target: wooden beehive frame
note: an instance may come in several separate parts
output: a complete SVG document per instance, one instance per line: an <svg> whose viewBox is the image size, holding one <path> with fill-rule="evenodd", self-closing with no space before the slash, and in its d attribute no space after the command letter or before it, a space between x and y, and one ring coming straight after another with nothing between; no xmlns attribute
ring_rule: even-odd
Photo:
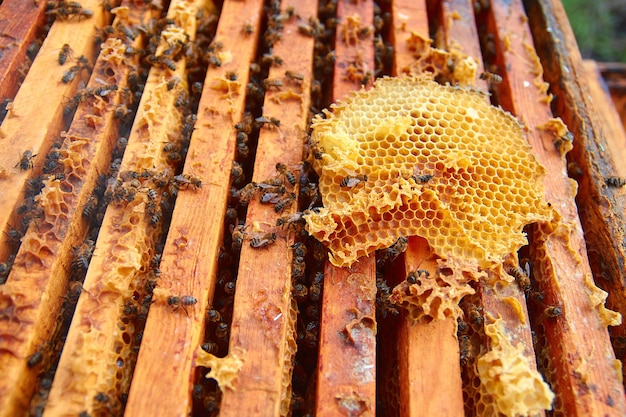
<svg viewBox="0 0 626 417"><path fill-rule="evenodd" d="M492 3L457 0L444 3L392 1L389 39L394 49L392 74L400 73L414 58L405 41L412 31L427 38L430 19L437 46L459 50L478 59L496 49L488 60L505 78L495 89L500 104L527 125L527 135L537 158L547 167L546 196L569 226L565 235L531 235L533 290L543 293L543 302L526 305L525 294L514 285L497 293L480 285L475 301L484 313L513 324L519 317L501 298L507 296L523 306L521 314L546 345L537 359L557 396L556 407L569 415L624 414L626 407L607 331L592 303L584 280L592 275L609 293L609 306L624 314L623 285L623 190L606 188L605 176L626 174L610 149L624 145L603 141L602 125L576 76L583 78L582 63L561 6L552 0L526 2L530 24L521 1ZM102 360L118 349L115 344L126 299L106 290L108 272L115 263L110 256L128 231L116 229L116 221L142 202L112 205L107 210L52 388L45 415L119 413L123 404L118 399L103 401L102 393L128 394L126 415L183 415L196 410L191 393L198 379L199 347L211 335L204 335L207 311L213 304L226 216L237 133L235 126L243 117L251 63L257 58L263 33L263 2L224 1L215 38L226 57L220 65L208 68L182 176L202 179L202 187L179 191L161 258L161 270L136 364ZM7 27L2 45L0 93L13 99L0 129L0 142L7 151L0 155L0 227L8 235L21 221L16 211L28 192L28 180L39 176L55 139L65 128L65 148L74 143L84 159L73 190L60 204L63 220L53 222L47 215L32 222L19 246L8 240L0 241L0 261L14 263L7 282L0 287L0 363L7 376L0 384L0 415L14 415L26 410L35 389L38 366L29 367L27 361L47 349L68 287L75 250L84 240L88 225L80 216L100 173L106 172L117 138L114 109L123 97L117 95L100 110L90 100L78 105L72 125L65 125L64 110L85 75L81 69L75 83L58 82L77 56L86 55L95 68L86 88L98 88L108 74L121 91L131 67L121 64L112 69L97 56L90 38L113 18L97 1L82 1L93 17L54 22L20 89L14 75L45 16L45 4L3 1L0 16L19 14L21 24ZM376 411L376 384L390 375L397 380L400 415L437 414L459 415L464 412L462 376L455 320L413 325L402 317L380 320L378 332L391 338L379 352L395 359L390 367L376 358L376 326L363 326L375 319L376 258L364 258L349 270L326 265L320 320L318 371L314 406L318 415L333 415L351 410L372 414ZM221 414L289 414L298 311L291 291L293 230L276 228L278 213L254 199L246 211L246 236L239 260L228 358L237 364L235 377L222 387ZM296 1L280 5L281 38L270 52L283 58L283 65L270 67L267 79L282 81L282 89L266 89L261 117L278 117L281 125L261 127L252 178L257 183L274 175L277 161L293 167L303 158L314 65L314 38L301 27L317 15L317 3ZM371 81L366 70L364 80L346 76L346 68L358 58L365 68L375 69L373 33L365 31L356 43L340 35L348 19L358 15L363 29L374 25L374 2L338 2L332 98L337 99ZM562 117L576 138L571 160L580 167L578 213L564 158L554 146L553 134L536 128L553 116L543 85L533 40L546 71L545 78L556 97L554 114ZM174 69L152 68L120 170L132 170L146 156L141 137L148 97L167 76L185 78L183 59ZM388 280L402 280L409 271L437 266L424 240L412 238ZM135 240L125 245L147 249L128 277L148 275L160 232L149 227L150 217L133 226ZM151 130L155 159L164 158L160 141L179 132L180 126L163 124ZM162 12L140 1L129 1L129 26ZM520 332L511 332L514 344L520 343L532 358L535 352L529 325ZM249 246L250 238L276 232L276 243L260 249ZM348 344L338 335L356 321L359 346ZM57 64L60 46L69 42L74 55L67 67ZM626 350L617 347L625 338L623 325L612 330L613 345L622 361ZM118 367L132 385L115 387L108 376ZM23 151L33 152L33 169L19 169ZM557 321L544 315L544 309L557 304L564 311ZM75 389L80 372L91 376L88 388ZM174 89L160 104L174 110L177 97ZM476 21L484 25L494 40L479 39ZM186 306L170 305L173 297L194 299ZM98 343L84 342L98 323ZM189 20L188 35L193 40L196 22ZM130 289L134 283L116 280L114 285ZM302 75L302 80L287 78L286 70ZM476 87L486 89L488 85L477 78ZM284 214L296 212L296 202ZM100 350L83 350L85 343ZM43 195L56 185L51 180Z"/></svg>

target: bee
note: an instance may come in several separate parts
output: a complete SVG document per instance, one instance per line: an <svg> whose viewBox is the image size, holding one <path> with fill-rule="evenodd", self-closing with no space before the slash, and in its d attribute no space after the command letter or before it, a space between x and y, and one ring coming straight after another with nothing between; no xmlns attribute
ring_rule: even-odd
<svg viewBox="0 0 626 417"><path fill-rule="evenodd" d="M469 304L468 315L469 320L472 324L473 325L478 326L482 326L484 320L482 315L480 311L483 309L479 307L472 303Z"/></svg>
<svg viewBox="0 0 626 417"><path fill-rule="evenodd" d="M245 186L241 189L236 191L232 197L238 198L240 205L247 205L252 198L256 195L260 188L256 182L250 182Z"/></svg>
<svg viewBox="0 0 626 417"><path fill-rule="evenodd" d="M276 170L279 174L283 175L288 182L293 186L295 186L296 182L296 180L295 176L292 171L288 170L286 165L280 162L276 164Z"/></svg>
<svg viewBox="0 0 626 417"><path fill-rule="evenodd" d="M314 28L310 25L305 23L300 23L298 26L298 32L306 36L311 37L315 37L315 32Z"/></svg>
<svg viewBox="0 0 626 417"><path fill-rule="evenodd" d="M284 63L283 62L282 58L276 55L268 54L264 54L262 58L261 59L261 63L264 65L272 66L272 65L276 66L280 66Z"/></svg>
<svg viewBox="0 0 626 417"><path fill-rule="evenodd" d="M281 193L278 192L264 191L260 199L260 203L263 204L276 204L281 198Z"/></svg>
<svg viewBox="0 0 626 417"><path fill-rule="evenodd" d="M367 181L368 179L367 175L361 174L357 174L359 175L351 176L347 176L343 178L340 184L341 187L346 188L352 188L359 184L360 183Z"/></svg>
<svg viewBox="0 0 626 417"><path fill-rule="evenodd" d="M245 22L242 26L242 30L241 31L247 36L251 35L253 33L254 29L253 25L249 22Z"/></svg>
<svg viewBox="0 0 626 417"><path fill-rule="evenodd" d="M198 178L192 175L188 174L182 174L174 176L174 180L179 188L185 189L191 187L194 191L198 188L202 188L202 181Z"/></svg>
<svg viewBox="0 0 626 417"><path fill-rule="evenodd" d="M30 355L27 361L27 364L28 368L33 368L38 365L42 362L44 358L44 354L42 350L38 350L31 355Z"/></svg>
<svg viewBox="0 0 626 417"><path fill-rule="evenodd" d="M216 343L212 342L208 342L201 345L202 350L209 353L213 354L217 354L219 350L219 345ZM195 388L194 391L195 393Z"/></svg>
<svg viewBox="0 0 626 417"><path fill-rule="evenodd" d="M33 154L31 150L25 150L21 155L20 160L15 166L15 168L19 166L21 170L26 170L31 169L34 167L33 162L33 158L37 156L37 154Z"/></svg>
<svg viewBox="0 0 626 417"><path fill-rule="evenodd" d="M291 276L292 280L297 280L301 278L304 274L306 265L303 263L305 262L299 263L294 262L292 265L292 271Z"/></svg>
<svg viewBox="0 0 626 417"><path fill-rule="evenodd" d="M305 342L309 348L314 349L317 347L319 336L320 325L319 321L315 320L308 323L305 328Z"/></svg>
<svg viewBox="0 0 626 417"><path fill-rule="evenodd" d="M288 195L282 198L278 201L276 202L274 206L274 210L276 213L280 213L290 206L295 201L296 197L295 193L289 193Z"/></svg>
<svg viewBox="0 0 626 417"><path fill-rule="evenodd" d="M73 51L72 50L69 44L63 44L58 56L58 61L59 65L64 65L67 60L71 55Z"/></svg>
<svg viewBox="0 0 626 417"><path fill-rule="evenodd" d="M317 272L314 277L313 281L309 287L309 297L310 301L314 302L318 302L320 300L321 296L324 278L324 274L321 272Z"/></svg>
<svg viewBox="0 0 626 417"><path fill-rule="evenodd" d="M626 185L626 178L619 177L615 176L610 176L605 179L607 186L614 187L618 188L623 186Z"/></svg>
<svg viewBox="0 0 626 417"><path fill-rule="evenodd" d="M285 73L285 77L290 80L298 82L300 82L304 81L304 76L303 74L288 70L286 70Z"/></svg>
<svg viewBox="0 0 626 417"><path fill-rule="evenodd" d="M215 329L215 335L219 340L223 340L224 341L228 340L229 334L229 327L227 323L219 322Z"/></svg>
<svg viewBox="0 0 626 417"><path fill-rule="evenodd" d="M263 248L275 243L277 237L276 233L272 232L273 233L267 233L259 237L253 237L250 241L250 246L253 248Z"/></svg>
<svg viewBox="0 0 626 417"><path fill-rule="evenodd" d="M71 263L72 278L76 280L86 272L89 266L89 264L95 248L95 241L87 238L84 243L77 247L73 247L73 259Z"/></svg>
<svg viewBox="0 0 626 417"><path fill-rule="evenodd" d="M424 175L414 175L411 177L417 184L421 184L429 182L433 177L433 175L426 174Z"/></svg>
<svg viewBox="0 0 626 417"><path fill-rule="evenodd" d="M462 335L467 334L468 330L469 332L469 327L467 323L459 317L458 319L457 317L457 335Z"/></svg>
<svg viewBox="0 0 626 417"><path fill-rule="evenodd" d="M418 283L420 279L423 275L425 279L429 279L430 273L426 270L415 270L417 271L412 271L407 274L407 278L406 279L409 284L414 284Z"/></svg>
<svg viewBox="0 0 626 417"><path fill-rule="evenodd" d="M167 299L167 304L173 307L174 311L180 308L182 308L188 316L188 312L186 307L194 305L197 303L197 299L195 297L188 295L184 295L182 296L169 296Z"/></svg>
<svg viewBox="0 0 626 417"><path fill-rule="evenodd" d="M91 195L87 200L83 208L82 215L85 219L90 220L94 217L93 216L97 209L99 202L98 197L95 195Z"/></svg>
<svg viewBox="0 0 626 417"><path fill-rule="evenodd" d="M149 225L153 227L159 224L162 220L162 214L159 210L159 212L153 212L150 218Z"/></svg>
<svg viewBox="0 0 626 417"><path fill-rule="evenodd" d="M230 226L231 230L232 246L233 251L237 251L241 249L244 240L246 235L245 232L246 225L240 225L236 226L232 225Z"/></svg>
<svg viewBox="0 0 626 417"><path fill-rule="evenodd" d="M248 158L249 154L249 148L247 144L245 143L239 142L236 147L237 157L239 159L244 160Z"/></svg>
<svg viewBox="0 0 626 417"><path fill-rule="evenodd" d="M485 80L486 81L490 84L498 84L502 82L502 77L499 75L494 73L488 72L482 72L479 77L481 80Z"/></svg>
<svg viewBox="0 0 626 417"><path fill-rule="evenodd" d="M233 280L229 281L224 284L224 290L225 294L229 295L233 295L235 291L236 287L236 282Z"/></svg>
<svg viewBox="0 0 626 417"><path fill-rule="evenodd" d="M238 76L236 72L234 71L227 71L225 74L225 78L226 78L231 81L236 81L238 80Z"/></svg>
<svg viewBox="0 0 626 417"><path fill-rule="evenodd" d="M393 245L385 249L378 251L379 257L377 261L377 266L381 267L385 265L394 261L401 253L405 252L408 246L408 237L400 236Z"/></svg>
<svg viewBox="0 0 626 417"><path fill-rule="evenodd" d="M252 132L252 120L253 122L252 116L248 113L246 113L243 118L242 121L234 125L235 129L239 132L242 132L248 135Z"/></svg>
<svg viewBox="0 0 626 417"><path fill-rule="evenodd" d="M168 91L170 91L176 87L181 81L180 77L176 76L174 76L169 79L166 85Z"/></svg>
<svg viewBox="0 0 626 417"><path fill-rule="evenodd" d="M291 249L293 250L295 258L296 257L301 257L303 258L307 253L307 248L305 244L301 242L297 242L291 245Z"/></svg>
<svg viewBox="0 0 626 417"><path fill-rule="evenodd" d="M237 133L236 140L238 144L247 144L248 142L248 134L242 131L238 131Z"/></svg>
<svg viewBox="0 0 626 417"><path fill-rule="evenodd" d="M150 65L162 68L167 68L172 72L176 71L176 63L170 58L166 55L150 55L147 59Z"/></svg>
<svg viewBox="0 0 626 417"><path fill-rule="evenodd" d="M562 314L562 309L556 305L552 305L544 309L544 314L550 318L556 318Z"/></svg>
<svg viewBox="0 0 626 417"><path fill-rule="evenodd" d="M470 364L473 360L473 356L471 350L471 342L469 336L465 335L461 335L459 338L460 362L464 367Z"/></svg>
<svg viewBox="0 0 626 417"><path fill-rule="evenodd" d="M283 85L283 84L282 80L278 79L272 79L268 78L264 80L263 81L263 86L266 90L272 87L276 88L278 91Z"/></svg>
<svg viewBox="0 0 626 417"><path fill-rule="evenodd" d="M288 229L291 229L297 232L304 230L305 221L303 217L303 212L297 212L297 213L286 215L278 218L276 222L276 226L282 227L287 225Z"/></svg>
<svg viewBox="0 0 626 417"><path fill-rule="evenodd" d="M529 274L527 274L521 267L517 266L512 268L509 268L508 273L515 278L520 288L524 293L528 293L531 288L531 282L529 278ZM529 265L527 262L527 268Z"/></svg>
<svg viewBox="0 0 626 417"><path fill-rule="evenodd" d="M221 322L222 320L222 318L220 312L217 310L212 308L207 311L207 320L210 322Z"/></svg>
<svg viewBox="0 0 626 417"><path fill-rule="evenodd" d="M231 170L231 180L233 184L238 185L242 183L244 179L244 173L243 168L241 164L235 161L233 161L233 166Z"/></svg>
<svg viewBox="0 0 626 417"><path fill-rule="evenodd" d="M304 302L308 297L308 290L306 286L301 283L297 283L292 286L291 293L292 291L292 296L299 302Z"/></svg>
<svg viewBox="0 0 626 417"><path fill-rule="evenodd" d="M6 262L2 263L0 263L0 285L4 284L8 278L10 272L12 268L15 258L15 253L8 258Z"/></svg>
<svg viewBox="0 0 626 417"><path fill-rule="evenodd" d="M259 125L259 127L264 125L265 124L272 126L279 127L280 125L280 120L275 117L268 117L262 116L257 118L253 120Z"/></svg>
<svg viewBox="0 0 626 417"><path fill-rule="evenodd" d="M62 77L61 81L65 84L69 83L75 78L79 71L86 70L90 71L91 67L87 58L82 54L77 60L78 64L71 67L65 71Z"/></svg>

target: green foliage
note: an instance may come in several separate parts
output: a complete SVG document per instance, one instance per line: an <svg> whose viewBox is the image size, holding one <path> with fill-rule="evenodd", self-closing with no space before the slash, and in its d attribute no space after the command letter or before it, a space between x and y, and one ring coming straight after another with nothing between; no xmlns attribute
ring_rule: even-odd
<svg viewBox="0 0 626 417"><path fill-rule="evenodd" d="M623 0L563 0L563 4L566 10L583 57L595 59L601 61L617 61L626 62L626 6Z"/></svg>

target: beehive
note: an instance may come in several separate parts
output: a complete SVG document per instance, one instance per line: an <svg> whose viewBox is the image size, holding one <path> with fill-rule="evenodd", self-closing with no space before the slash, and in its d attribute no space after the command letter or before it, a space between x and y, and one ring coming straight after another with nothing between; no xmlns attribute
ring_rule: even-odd
<svg viewBox="0 0 626 417"><path fill-rule="evenodd" d="M41 2L6 0L0 3L0 21L8 22L0 37L0 94L3 98L0 167L0 225L7 239L0 239L0 415L460 415L539 413L552 407L554 415L625 414L624 393L618 374L625 353L623 327L613 326L611 347L605 326L618 324L623 309L620 265L619 226L624 188L608 187L604 177L626 175L610 157L600 125L581 86L580 63L558 3L545 0L522 2L403 2L228 1L212 3L202 0ZM322 232L333 218L359 217L372 235L357 248L346 244L360 225L343 222L344 232ZM560 116L574 135L574 149L564 156L571 138L539 127ZM584 241L574 200L575 183L565 175L565 157L580 186L578 205L586 233ZM484 70L503 76L501 84L489 84L477 77ZM485 139L480 147L470 138L473 126ZM527 285L516 267L531 265ZM331 109L315 119L312 138L307 138L313 115ZM499 363L509 363L520 372L505 373ZM354 125L356 104L367 109ZM445 225L457 231L447 235L432 225ZM511 133L494 140L494 127ZM367 200L369 205L352 211L351 204ZM460 96L461 106L444 101Z"/></svg>

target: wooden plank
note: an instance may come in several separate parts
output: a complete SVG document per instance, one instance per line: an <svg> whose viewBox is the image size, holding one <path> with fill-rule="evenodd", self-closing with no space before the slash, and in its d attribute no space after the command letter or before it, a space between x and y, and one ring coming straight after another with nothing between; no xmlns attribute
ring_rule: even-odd
<svg viewBox="0 0 626 417"><path fill-rule="evenodd" d="M513 345L523 347L524 353L528 356L531 369L536 370L536 359L534 353L530 322L524 294L518 285L510 285L503 288L493 289L482 281L477 283L479 306L482 310L483 316L496 318L503 317L502 324ZM481 90L488 91L489 87L488 83L480 78L480 74L484 71L484 67L476 23L474 16L474 2L465 0L442 1L442 21L444 25L444 39L449 50L459 50L476 59L477 67L474 84ZM515 303L521 310L513 309L510 303ZM476 389L476 387L468 386L466 390ZM473 367L474 363L470 361L468 366ZM489 345L487 339L481 342ZM543 411L536 415L546 415ZM485 96L485 100L489 101L489 96ZM465 370L471 374L474 371ZM466 316L465 320L470 321Z"/></svg>
<svg viewBox="0 0 626 417"><path fill-rule="evenodd" d="M125 99L111 92L112 97L108 103L103 99L85 100L77 107L76 118L65 136L64 144L60 149L59 165L67 168L61 169L68 181L51 180L41 194L40 204L44 214L28 229L14 263L10 281L1 288L4 296L18 297L22 306L14 319L19 320L19 336L11 345L1 338L0 363L8 373L0 383L0 402L0 415L16 415L18 409L24 410L33 391L39 368L26 366L26 358L42 349L47 356L48 341L58 325L60 307L65 298L74 260L73 248L81 247L89 224L81 217L81 209L89 197L100 172L106 172L118 134L118 122L114 117L114 108ZM99 78L118 86L119 91L126 87L126 77L130 69L129 62L120 63L106 57L111 55L102 54L94 65L94 71L87 88L95 89L103 86ZM60 197L64 207L60 214L50 204ZM59 189L72 188L72 193L59 193ZM78 158L82 161L79 165L71 165ZM123 56L123 49L119 53Z"/></svg>
<svg viewBox="0 0 626 417"><path fill-rule="evenodd" d="M407 72L409 66L413 61L413 53L409 48L407 41L410 37L412 32L417 33L424 37L428 38L428 21L426 1L424 0L415 1L409 0L400 0L392 2L391 6L392 12L392 27L390 35L391 41L394 47L394 53L392 73L398 75Z"/></svg>
<svg viewBox="0 0 626 417"><path fill-rule="evenodd" d="M595 282L611 293L606 307L622 311L624 304L624 288L626 284L626 249L623 244L624 236L623 226L626 220L626 201L623 197L624 189L605 188L605 177L615 175L616 170L606 149L606 135L585 81L582 59L561 2L548 0L530 0L525 3L531 21L535 44L545 70L544 77L550 82L555 98L553 106L555 113L561 117L575 137L573 150L567 155L575 172L578 185L577 202L580 218L585 234L586 246ZM626 325L610 328L618 360L626 361Z"/></svg>
<svg viewBox="0 0 626 417"><path fill-rule="evenodd" d="M459 347L456 337L456 319L435 320L430 323L412 323L409 318L404 316L399 326L397 346L399 362L400 416L425 415L458 416L463 414L463 396L459 355ZM437 256L433 254L426 240L421 238L411 237L404 258L403 275L418 269L427 271L432 277L438 273Z"/></svg>
<svg viewBox="0 0 626 417"><path fill-rule="evenodd" d="M554 145L555 136L539 127L553 117L541 83L542 68L535 52L522 1L491 2L492 19L487 20L487 30L505 43L504 54L500 54L496 60L498 67L508 69L498 91L501 104L519 118L527 128L527 136L536 157L548 171L545 180L546 198L560 215L563 223L569 225L564 233L565 239L555 233L549 234L537 228L532 240L531 252L536 258L533 280L534 290L544 293L544 300L534 314L535 331L539 333L543 330L548 343L543 358L550 358L550 374L545 375L557 395L554 408L569 415L578 415L624 413L626 405L623 390L615 368L614 358L605 324L592 304L590 290L584 283L585 277L591 280L591 273L585 249L585 243L573 196L575 192L566 173L565 161ZM561 308L563 314L556 320L543 312L546 308L555 305ZM592 385L595 389L583 389Z"/></svg>
<svg viewBox="0 0 626 417"><path fill-rule="evenodd" d="M175 294L191 295L199 302L188 309L189 317L179 314L173 315L171 307L161 301L152 305L146 325L126 409L126 416L165 415L186 416L191 408L191 394L195 365L194 360L202 340L207 307L212 301L217 270L217 260L223 232L223 225L229 194L230 173L235 154L236 132L234 126L243 114L245 102L245 86L249 76L249 65L254 59L257 46L257 36L245 36L240 22L250 22L254 34L260 34L263 2L227 1L223 3L215 40L223 44L222 51L232 54L232 59L223 61L221 67L210 67L207 72L196 121L184 169L185 173L203 178L203 186L192 193L182 193L178 196L160 266L162 273L158 286ZM239 82L225 83L227 72L237 72ZM193 274L181 275L182 270L193 271Z"/></svg>
<svg viewBox="0 0 626 417"><path fill-rule="evenodd" d="M124 307L145 285L151 271L151 257L161 229L152 225L148 207L149 200L154 199L157 205L161 200L148 197L147 187L157 187L146 179L131 198L116 198L107 208L92 258L61 357L44 416L66 415L86 412L92 415L121 413L123 409L122 396L128 388L132 372L133 353L130 344L136 336L132 324L124 320ZM183 115L176 105L177 97L187 88L185 80L168 89L169 79L186 80L185 58L181 58L172 68L157 66L151 68L121 164L120 173L131 171L141 173L147 170L158 174L152 174L154 179L162 173L166 181L172 180L165 172L173 168L167 161L163 143L179 140ZM167 16L176 23L166 30L171 37L182 31L193 41L196 31L196 12L203 7L203 1L190 2L183 0L172 2ZM163 33L156 55L170 47ZM185 317L183 309L170 309L172 317ZM116 186L114 196L122 186ZM166 297L158 303L167 303ZM190 189L181 192L194 192Z"/></svg>
<svg viewBox="0 0 626 417"><path fill-rule="evenodd" d="M488 91L487 83L479 78L480 74L484 71L484 65L481 56L481 52L474 14L473 0L445 0L441 2L441 19L443 26L443 36L445 44L445 49L451 51L459 51L469 56L474 58L477 64L476 73L474 84L477 88L484 91Z"/></svg>
<svg viewBox="0 0 626 417"><path fill-rule="evenodd" d="M58 57L61 46L66 43L70 44L76 56L85 55L92 64L96 53L93 37L97 28L101 27L106 23L100 0L87 0L82 2L84 8L93 11L93 16L89 19L58 21L54 23L12 104L12 110L8 112L0 128L0 148L13 150L0 154L0 234L9 233L12 228L20 228L21 221L16 212L25 195L27 180L39 176L47 153L53 141L66 126L63 116L65 97L72 97L84 75L84 71L77 75L73 82L67 84L60 82L67 69L77 64L75 60L69 60L63 65L58 65ZM6 239L0 239L0 261L4 263L14 250L14 245ZM32 169L21 170L19 165L24 151L30 151L34 157ZM82 36L77 38L76 34L81 32Z"/></svg>
<svg viewBox="0 0 626 417"><path fill-rule="evenodd" d="M277 218L297 212L297 200L284 213L276 213L273 206L253 199L248 206L246 221L250 237L276 232L276 242L264 248L254 248L246 242L242 247L234 302L229 351L245 353L245 361L232 388L223 390L220 416L289 415L292 398L291 378L295 353L297 304L292 295L292 251L290 247L294 241L294 232L276 226ZM306 22L317 14L317 2L302 0L287 4L295 8L294 17L284 21L283 37L273 48L273 53L283 58L281 67L271 67L268 76L269 80L280 79L284 83L282 90L266 89L263 116L279 118L280 126L266 126L260 131L252 181L259 183L276 176L276 163L282 163L289 167L296 167L303 157L303 142L308 126L308 110L310 103L310 86L312 79L314 38L298 32L300 21ZM302 82L290 81L285 75L285 71L292 71L303 76ZM299 98L284 100L285 89L291 89ZM263 271L263 284L259 285L259 271ZM287 181L283 181L289 193L292 188ZM255 224L260 225L260 230L254 231ZM287 6L283 4L282 9L283 14Z"/></svg>
<svg viewBox="0 0 626 417"><path fill-rule="evenodd" d="M3 31L0 35L0 99L12 99L18 91L22 77L21 73L27 62L27 51L30 45L37 37L44 21L44 14L45 2L33 2L18 0L5 0L0 7L0 22L3 22Z"/></svg>
<svg viewBox="0 0 626 417"><path fill-rule="evenodd" d="M67 230L68 224L62 219L58 222L51 213L55 212L54 208L45 208L46 216L33 222L23 241L22 250L16 255L10 280L0 288L0 365L9 372L0 383L0 415L16 415L27 409L37 375L37 369L29 369L26 364L28 359L52 333L67 283L68 260L60 258L51 261L56 249L71 254L71 240L61 241L63 230ZM38 60L33 65L28 77L14 102L14 111L8 115L1 128L6 135L0 139L3 148L18 149L36 149L35 146L27 148L31 143L42 143L46 134L51 142L62 117L64 105L62 105L63 93L70 94L74 86L58 85L64 69L57 64L59 49L52 46L62 44L76 28L76 23L58 22L53 27ZM23 203L19 194L24 192L25 180L30 175L36 176L42 171L40 165L33 170L20 171L7 175L0 188L0 205L4 205L3 214L6 228L20 224L15 208ZM94 135L94 151L98 141L106 137L114 127L109 120L104 122L99 133L90 126L89 133ZM5 152L0 163L6 173L16 169L10 159L19 157L19 153ZM41 90L48 91L57 101L51 100L50 105L34 106L35 100L43 101L40 97ZM94 24L102 25L102 15L98 13L82 28L88 33L94 30ZM86 39L77 45L78 50L90 55L94 46ZM6 255L11 249L7 239L2 238L0 245L0 252ZM80 111L94 113L86 104ZM54 279L47 272L58 272L58 280ZM47 195L52 198L61 197L57 191ZM26 215L36 216L37 209L33 208ZM41 135L22 137L23 132ZM50 86L42 87L40 82L48 82ZM45 161L45 150L39 161ZM58 188L59 181L50 186ZM49 201L42 197L42 205ZM75 233L80 234L81 227Z"/></svg>
<svg viewBox="0 0 626 417"><path fill-rule="evenodd" d="M459 358L459 348L456 338L456 320L452 318L427 324L411 322L407 317L403 317L398 328L397 344L399 365L400 415L404 416L420 414L458 415L463 413L463 399ZM414 61L413 52L406 47L408 35L403 33L402 27L405 21L411 22L409 33L413 32L428 39L428 18L425 4L411 5L396 1L392 6L394 19L394 65L394 74L401 72ZM405 276L412 271L423 269L435 276L437 267L436 260L425 239L411 238L404 256L404 262L401 273ZM449 360L428 362L424 361L425 355L431 354L433 345L437 345L437 354L444 352Z"/></svg>
<svg viewBox="0 0 626 417"><path fill-rule="evenodd" d="M626 134L618 113L606 86L602 80L598 65L594 60L585 60L583 63L588 87L602 125L606 130L607 151L614 164L616 170L614 176L626 177L626 165L622 162L626 160Z"/></svg>
<svg viewBox="0 0 626 417"><path fill-rule="evenodd" d="M357 412L361 415L375 415L376 405L376 335L375 312L376 286L375 275L375 256L359 259L349 268L336 268L327 261L324 271L325 277L320 323L316 410L318 416L327 416ZM347 0L342 0L337 5L338 25L335 46L336 58L333 85L333 100L341 99L349 92L358 88L361 82L371 85L373 78L351 80L346 72L352 62L360 62L365 72L375 70L372 33L365 38L354 41L347 36L349 29L347 22L349 17L359 16L361 27L373 26L373 1L366 1L357 5ZM354 343L350 343L345 337L339 335L347 333L353 337Z"/></svg>

